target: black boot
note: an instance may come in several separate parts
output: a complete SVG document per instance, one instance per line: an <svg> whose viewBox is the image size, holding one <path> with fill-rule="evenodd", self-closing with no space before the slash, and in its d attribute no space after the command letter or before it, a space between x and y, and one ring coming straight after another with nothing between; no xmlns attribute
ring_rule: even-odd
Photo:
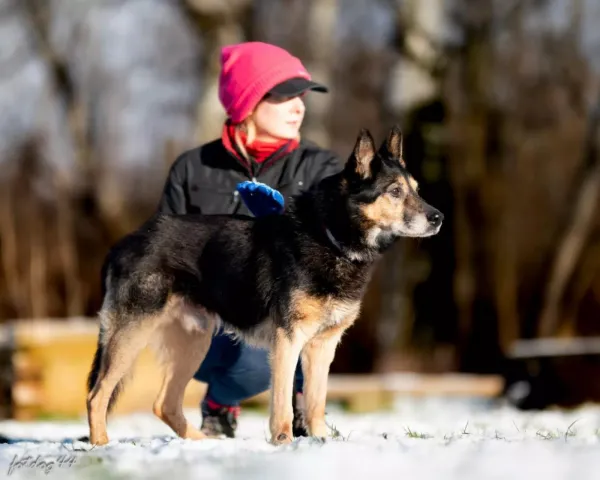
<svg viewBox="0 0 600 480"><path fill-rule="evenodd" d="M201 431L209 436L219 436L223 435L229 438L234 438L237 427L237 419L240 410L239 407L218 406L211 405L206 399L201 403L202 420Z"/></svg>

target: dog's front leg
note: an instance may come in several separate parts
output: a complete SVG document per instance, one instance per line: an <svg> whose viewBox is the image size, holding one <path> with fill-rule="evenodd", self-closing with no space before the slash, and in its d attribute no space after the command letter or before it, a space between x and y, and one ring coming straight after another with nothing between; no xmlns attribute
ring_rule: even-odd
<svg viewBox="0 0 600 480"><path fill-rule="evenodd" d="M328 431L325 421L325 413L327 393L327 383L330 366L334 358L336 348L346 328L338 326L317 335L306 344L302 352L302 362L304 377L304 386L303 390L305 402L305 409L306 421L309 432L312 436L326 438Z"/></svg>
<svg viewBox="0 0 600 480"><path fill-rule="evenodd" d="M276 332L271 352L271 368L272 372L270 421L271 443L278 445L292 442L293 437L292 430L293 415L292 402L294 375L300 353L306 341L306 337L300 333L290 333L279 327Z"/></svg>

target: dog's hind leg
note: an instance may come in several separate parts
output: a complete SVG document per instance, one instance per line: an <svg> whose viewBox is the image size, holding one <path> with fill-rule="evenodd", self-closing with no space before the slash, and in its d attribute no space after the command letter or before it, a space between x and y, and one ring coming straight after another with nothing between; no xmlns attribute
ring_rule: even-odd
<svg viewBox="0 0 600 480"><path fill-rule="evenodd" d="M210 345L215 324L214 317L182 306L172 310L169 320L153 339L151 344L164 368L164 376L161 388L153 406L153 413L169 426L178 436L188 439L202 439L207 437L187 421L183 412L183 399L186 387L204 359Z"/></svg>
<svg viewBox="0 0 600 480"><path fill-rule="evenodd" d="M112 313L101 312L102 321L108 328L102 339L102 345L99 345L100 367L97 378L87 397L88 420L90 432L90 443L97 445L105 445L108 441L106 419L113 394L120 383L131 368L142 350L148 343L149 338L156 323L145 317L121 318Z"/></svg>

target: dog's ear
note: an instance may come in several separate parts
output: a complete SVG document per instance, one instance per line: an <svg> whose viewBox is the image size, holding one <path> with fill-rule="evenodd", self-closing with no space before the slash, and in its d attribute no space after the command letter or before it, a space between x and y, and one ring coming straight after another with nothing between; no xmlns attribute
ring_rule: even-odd
<svg viewBox="0 0 600 480"><path fill-rule="evenodd" d="M403 158L403 135L400 126L396 124L391 129L385 142L381 145L380 151L385 151L401 164L402 167L407 168Z"/></svg>
<svg viewBox="0 0 600 480"><path fill-rule="evenodd" d="M353 152L350 158L348 167L352 169L361 179L368 179L371 175L371 163L375 156L376 152L373 138L368 130L364 128L360 130Z"/></svg>

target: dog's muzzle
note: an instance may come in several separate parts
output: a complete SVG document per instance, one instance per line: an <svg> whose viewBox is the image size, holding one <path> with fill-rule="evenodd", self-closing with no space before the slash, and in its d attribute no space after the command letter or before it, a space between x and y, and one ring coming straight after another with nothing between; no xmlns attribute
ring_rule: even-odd
<svg viewBox="0 0 600 480"><path fill-rule="evenodd" d="M440 212L436 210L429 212L426 216L427 220L431 227L435 228L439 227L442 223L444 219L444 215Z"/></svg>

